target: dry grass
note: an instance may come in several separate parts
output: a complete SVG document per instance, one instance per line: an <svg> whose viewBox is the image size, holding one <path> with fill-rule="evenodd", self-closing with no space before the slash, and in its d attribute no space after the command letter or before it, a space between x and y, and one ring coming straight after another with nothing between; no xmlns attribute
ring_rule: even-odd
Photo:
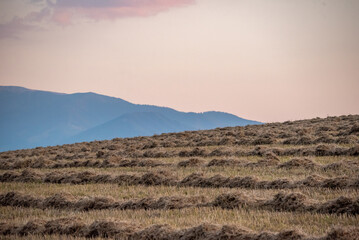
<svg viewBox="0 0 359 240"><path fill-rule="evenodd" d="M134 239L138 238L137 230L141 234L157 228L156 224L167 224L171 227L158 228L168 234L175 229L196 229L195 226L218 229L210 225L198 225L202 223L239 226L258 232L264 231L279 232L294 229L312 236L323 236L335 226L346 227L359 225L359 205L351 204L351 214L326 213L332 206L328 204L333 200L359 199L359 181L350 188L307 187L278 189L259 189L219 187L202 187L211 176L220 182L227 178L244 177L266 181L274 181L280 179L287 179L291 182L299 181L314 175L343 181L358 178L359 166L359 116L344 116L337 117L253 126L159 135L151 137L144 137L85 143L0 153L0 175L4 176L0 186L0 195L13 191L32 196L37 199L44 199L60 193L68 194L75 201L82 199L112 199L120 202L144 200L151 201L163 198L178 201L174 196L184 199L196 196L205 196L206 204L197 206L197 201L188 208L178 209L169 209L165 208L145 210L108 209L84 211L70 207L59 207L55 209L51 204L42 209L37 206L24 206L20 207L0 206L1 222L8 224L25 224L36 219L41 222L68 217L76 217L86 224L91 224L96 221L125 222L133 226ZM134 175L138 184L132 185L123 184L82 182L78 178L72 179L76 184L59 184L42 182L43 177L61 177L70 172L75 173L90 172L84 176L89 179L93 175ZM25 239L82 239L82 235L58 235L55 231L55 235L27 235ZM189 186L177 183L192 174L200 174L195 176L202 176L206 181ZM7 182L5 174L10 171L21 174L26 169L25 181L15 182ZM24 239L20 236L8 235L0 236L1 239ZM108 228L110 238L118 235ZM35 182L25 182L35 176ZM340 211L347 213L349 208ZM146 179L140 178L147 174Z"/></svg>
<svg viewBox="0 0 359 240"><path fill-rule="evenodd" d="M347 226L356 226L359 220L359 216L334 215L326 214L300 213L276 212L261 210L253 210L244 208L238 209L228 210L217 208L202 208L174 210L153 210L149 211L143 210L129 210L125 211L107 210L84 212L74 212L62 211L50 209L51 210L30 209L6 207L0 207L0 214L5 217L2 221L21 223L25 223L30 220L35 219L42 219L49 220L64 217L78 217L82 219L87 223L91 223L95 220L117 220L137 223L144 227L155 224L168 224L176 228L184 228L198 225L198 223L203 223L230 224L242 226L257 231L270 231L277 232L290 229L299 229L311 235L323 235L332 227L336 225Z"/></svg>

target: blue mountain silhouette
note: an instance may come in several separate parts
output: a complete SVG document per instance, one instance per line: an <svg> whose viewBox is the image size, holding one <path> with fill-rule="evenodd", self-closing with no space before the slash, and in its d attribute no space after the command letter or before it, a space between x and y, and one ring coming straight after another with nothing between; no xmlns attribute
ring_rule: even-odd
<svg viewBox="0 0 359 240"><path fill-rule="evenodd" d="M147 105L134 104L121 99L92 93L83 93L67 94L34 90L12 86L0 86L0 151L55 145L78 142L109 139L121 137L147 136L169 132L177 132L189 130L200 130L231 126L242 126L250 124L260 124L259 122L247 120L228 113L218 112L191 113L180 112L170 108Z"/></svg>

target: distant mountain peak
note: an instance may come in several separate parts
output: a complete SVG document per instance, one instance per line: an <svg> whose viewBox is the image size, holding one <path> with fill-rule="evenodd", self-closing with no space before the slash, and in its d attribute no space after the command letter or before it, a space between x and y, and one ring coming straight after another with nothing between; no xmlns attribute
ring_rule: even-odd
<svg viewBox="0 0 359 240"><path fill-rule="evenodd" d="M202 130L220 127L237 126L261 123L240 118L232 114L221 112L212 111L200 113L187 112L180 112L170 108L147 105L134 104L122 99L103 95L91 92L67 94L35 90L14 86L0 86L0 151L33 147L55 145L85 141L109 139L120 137L145 136L170 132L177 132L189 130Z"/></svg>
<svg viewBox="0 0 359 240"><path fill-rule="evenodd" d="M35 91L37 92L41 92L57 94L64 94L66 93L53 92L49 91L37 90L29 89L24 87L16 86L0 86L0 92L3 91L18 93L29 92Z"/></svg>

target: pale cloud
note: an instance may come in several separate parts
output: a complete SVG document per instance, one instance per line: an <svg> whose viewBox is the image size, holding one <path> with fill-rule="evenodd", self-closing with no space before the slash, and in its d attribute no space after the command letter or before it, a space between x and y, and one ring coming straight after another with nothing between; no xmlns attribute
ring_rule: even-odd
<svg viewBox="0 0 359 240"><path fill-rule="evenodd" d="M16 16L9 22L0 24L0 38L18 38L19 34L25 31L40 29L39 22L52 22L62 26L66 26L74 23L75 19L105 20L114 20L127 17L149 17L168 10L172 8L185 6L194 3L196 0L100 0L78 0L74 1L70 0L59 0L55 1L47 0L29 0L28 3L42 7L42 9L38 11L34 11L21 18Z"/></svg>
<svg viewBox="0 0 359 240"><path fill-rule="evenodd" d="M41 30L42 28L36 24L32 24L34 23L38 23L49 17L51 13L50 9L48 7L44 8L40 11L31 12L24 17L23 18L15 17L9 22L2 24L0 24L0 39L3 38L18 38L19 33L28 31Z"/></svg>
<svg viewBox="0 0 359 240"><path fill-rule="evenodd" d="M27 24L26 24L19 18L14 18L12 21L4 24L0 24L0 39L5 38L18 38L18 33L21 32L33 30L37 29L38 28L31 25Z"/></svg>
<svg viewBox="0 0 359 240"><path fill-rule="evenodd" d="M184 6L196 2L193 0L137 0L106 0L102 1L90 0L81 0L77 1L63 0L59 0L50 6L54 8L53 20L57 23L63 25L71 24L74 18L79 17L83 17L96 20L114 20L118 18L129 17L143 17L152 16L171 8Z"/></svg>

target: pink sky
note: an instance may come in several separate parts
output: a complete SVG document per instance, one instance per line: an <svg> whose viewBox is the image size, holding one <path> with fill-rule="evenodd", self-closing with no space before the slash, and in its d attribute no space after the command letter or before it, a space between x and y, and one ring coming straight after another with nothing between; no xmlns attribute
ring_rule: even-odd
<svg viewBox="0 0 359 240"><path fill-rule="evenodd" d="M76 1L64 0L51 1L31 0L5 0L0 2L0 85L14 85L37 89L69 93L90 91L121 98L136 103L149 104L172 107L178 110L200 112L212 110L229 112L245 118L268 122L359 113L359 1L355 0L197 0L102 0L80 0Z"/></svg>

